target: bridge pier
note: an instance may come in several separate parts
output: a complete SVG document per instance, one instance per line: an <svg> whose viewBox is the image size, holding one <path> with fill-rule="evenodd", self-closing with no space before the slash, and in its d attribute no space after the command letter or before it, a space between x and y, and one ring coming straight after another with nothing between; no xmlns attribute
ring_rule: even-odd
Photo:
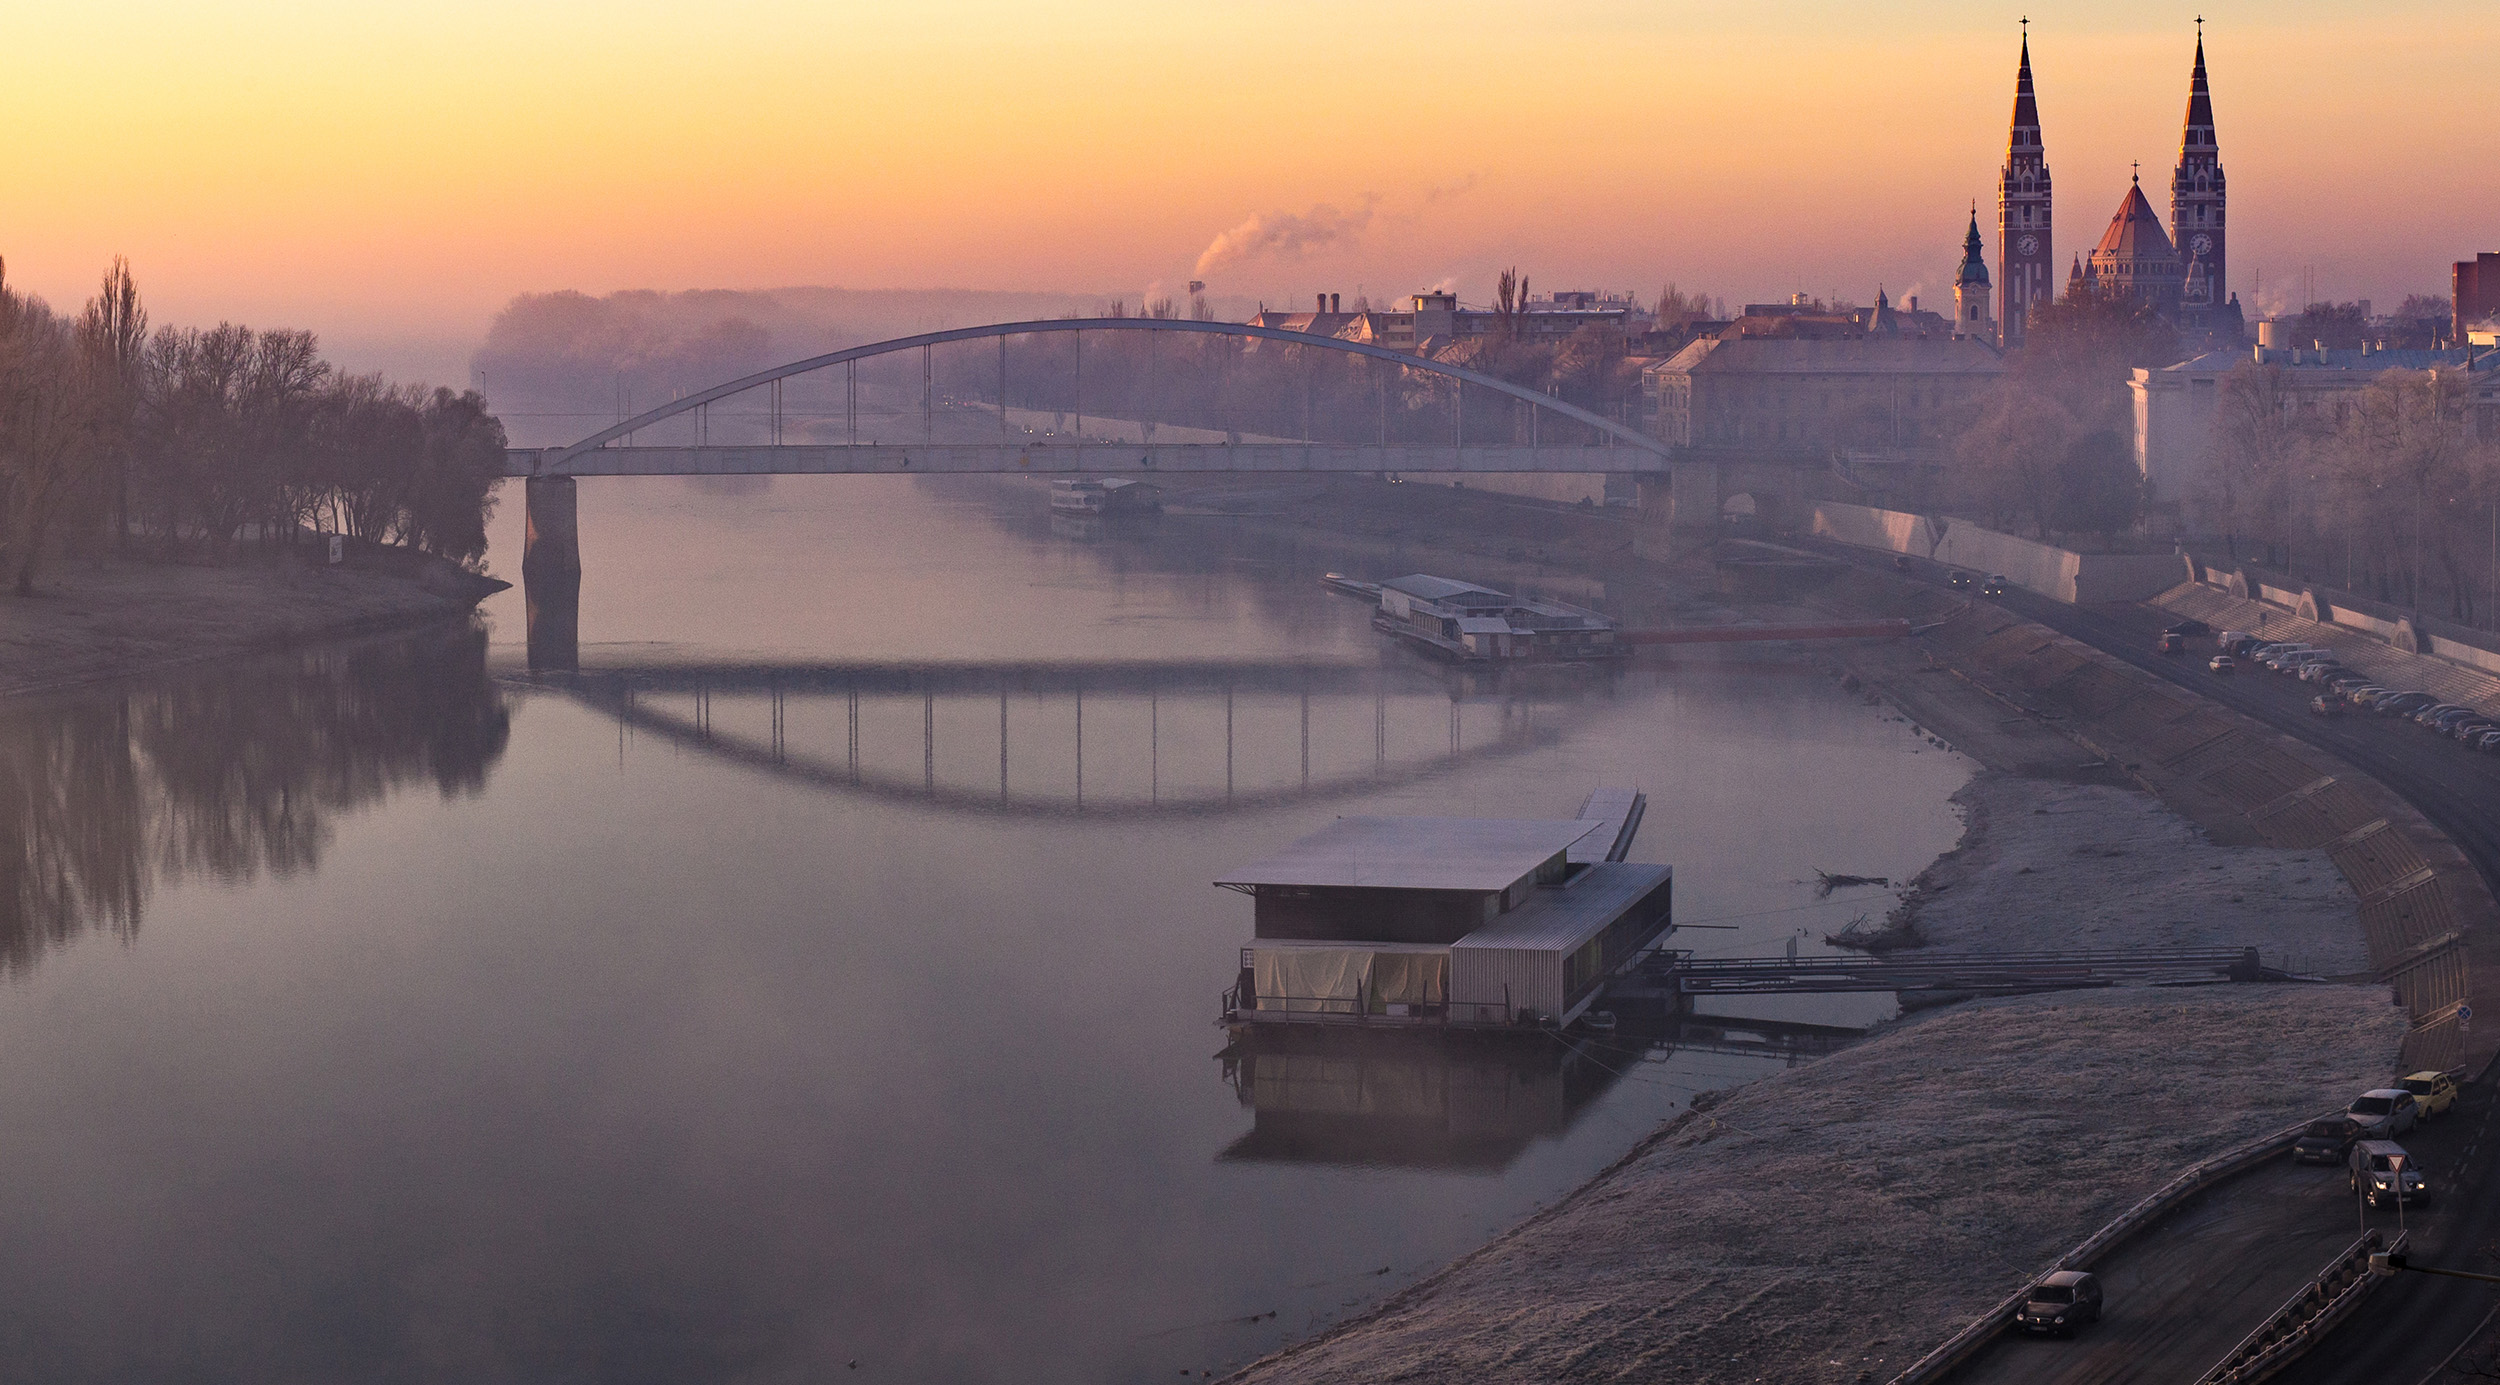
<svg viewBox="0 0 2500 1385"><path fill-rule="evenodd" d="M569 477L531 477L525 481L525 543L522 564L526 611L528 663L533 672L569 672L578 670L578 600L582 573L578 541L576 481Z"/></svg>
<svg viewBox="0 0 2500 1385"><path fill-rule="evenodd" d="M1720 466L1709 463L1680 463L1660 475L1639 475L1634 556L1655 561L1665 561L1713 546L1722 535L1723 478Z"/></svg>

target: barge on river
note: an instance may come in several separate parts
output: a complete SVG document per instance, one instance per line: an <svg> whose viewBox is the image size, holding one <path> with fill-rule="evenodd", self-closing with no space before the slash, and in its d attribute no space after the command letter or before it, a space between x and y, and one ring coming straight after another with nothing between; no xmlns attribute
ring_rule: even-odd
<svg viewBox="0 0 2500 1385"><path fill-rule="evenodd" d="M1618 623L1600 613L1553 599L1512 594L1429 574L1412 574L1375 585L1355 582L1332 572L1322 583L1342 593L1377 596L1373 627L1420 646L1433 653L1459 661L1588 660L1626 657L1632 651L1619 637Z"/></svg>
<svg viewBox="0 0 2500 1385"><path fill-rule="evenodd" d="M1497 1030L1568 1027L1588 1011L1608 981L1671 930L1672 868L1623 861L1646 803L1636 790L1602 789L1591 795L1578 820L1348 817L1214 883L1254 899L1254 941L1241 949L1238 979L1224 997L1223 1020L1230 1026L1298 1025Z"/></svg>

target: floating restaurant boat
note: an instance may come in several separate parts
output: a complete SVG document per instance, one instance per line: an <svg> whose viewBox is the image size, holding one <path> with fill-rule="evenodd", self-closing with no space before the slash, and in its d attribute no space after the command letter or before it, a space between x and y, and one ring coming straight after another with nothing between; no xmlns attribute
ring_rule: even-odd
<svg viewBox="0 0 2500 1385"><path fill-rule="evenodd" d="M1606 983L1671 929L1672 868L1623 861L1646 804L1636 790L1600 790L1589 797L1578 820L1348 817L1214 883L1254 898L1254 940L1242 949L1238 981L1223 999L1227 1025L1366 1025L1484 1030L1567 1027L1588 1011Z"/></svg>
<svg viewBox="0 0 2500 1385"><path fill-rule="evenodd" d="M1374 628L1460 661L1537 660L1583 660L1625 657L1632 651L1618 637L1617 622L1596 612L1551 599L1507 594L1460 581L1418 573L1378 583ZM1359 585L1334 573L1322 579L1334 590L1347 591Z"/></svg>
<svg viewBox="0 0 2500 1385"><path fill-rule="evenodd" d="M1160 488L1151 483L1128 478L1091 479L1087 478L1055 478L1050 483L1049 506L1054 513L1108 516L1157 513L1161 509Z"/></svg>

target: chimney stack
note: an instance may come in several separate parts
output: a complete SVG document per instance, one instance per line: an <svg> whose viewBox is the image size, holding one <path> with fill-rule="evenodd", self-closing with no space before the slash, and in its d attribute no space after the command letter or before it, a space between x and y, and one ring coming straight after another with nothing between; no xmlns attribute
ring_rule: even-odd
<svg viewBox="0 0 2500 1385"><path fill-rule="evenodd" d="M1333 314L1342 312L1341 303L1341 295L1332 292L1329 296L1329 311Z"/></svg>
<svg viewBox="0 0 2500 1385"><path fill-rule="evenodd" d="M1315 313L1324 314L1328 311L1328 294L1319 292L1316 296L1316 304Z"/></svg>

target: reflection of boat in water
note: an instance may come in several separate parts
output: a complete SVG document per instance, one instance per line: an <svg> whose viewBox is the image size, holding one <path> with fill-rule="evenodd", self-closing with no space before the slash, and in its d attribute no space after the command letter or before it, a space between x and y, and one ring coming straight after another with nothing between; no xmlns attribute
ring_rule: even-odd
<svg viewBox="0 0 2500 1385"><path fill-rule="evenodd" d="M1565 1134L1587 1108L1652 1052L1674 1048L1795 1063L1846 1044L1855 1032L1815 1027L1678 1021L1670 1017L1653 1023L1627 1018L1615 1033L1599 1036L1546 1035L1540 1044L1470 1041L1411 1030L1382 1032L1271 1026L1242 1031L1221 1056L1224 1077L1254 1117L1254 1127L1220 1152L1220 1160L1499 1171L1518 1159L1535 1141Z"/></svg>

